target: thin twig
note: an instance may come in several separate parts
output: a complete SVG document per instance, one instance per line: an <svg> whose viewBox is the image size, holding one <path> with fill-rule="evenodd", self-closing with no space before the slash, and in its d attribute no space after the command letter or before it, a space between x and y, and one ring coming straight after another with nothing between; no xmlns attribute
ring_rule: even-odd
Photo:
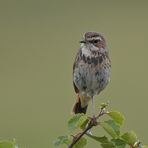
<svg viewBox="0 0 148 148"><path fill-rule="evenodd" d="M72 148L81 138L85 133L88 133L86 132L94 126L92 124L86 128L83 132L79 134L79 136L74 137L73 141L68 147L68 148Z"/></svg>
<svg viewBox="0 0 148 148"><path fill-rule="evenodd" d="M98 116L91 118L91 119L88 125L85 130L81 133L80 133L75 136L74 137L72 142L68 147L68 148L72 148L83 136L83 135L87 133L87 131L88 131L93 127L98 125L98 124L97 120L103 115L107 113L104 111L104 107L103 109L102 107L98 115Z"/></svg>
<svg viewBox="0 0 148 148"><path fill-rule="evenodd" d="M99 114L98 115L97 117L96 115L96 119L99 119L102 115L106 114L106 109L105 108L101 108L101 110Z"/></svg>

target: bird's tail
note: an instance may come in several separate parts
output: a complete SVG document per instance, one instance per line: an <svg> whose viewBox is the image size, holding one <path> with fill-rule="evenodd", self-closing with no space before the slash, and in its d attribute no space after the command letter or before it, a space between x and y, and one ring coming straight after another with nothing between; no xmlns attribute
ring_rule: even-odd
<svg viewBox="0 0 148 148"><path fill-rule="evenodd" d="M75 114L80 113L84 113L85 114L87 110L88 105L87 105L84 107L81 106L81 102L80 97L78 94L77 101L74 106L73 109L73 111Z"/></svg>

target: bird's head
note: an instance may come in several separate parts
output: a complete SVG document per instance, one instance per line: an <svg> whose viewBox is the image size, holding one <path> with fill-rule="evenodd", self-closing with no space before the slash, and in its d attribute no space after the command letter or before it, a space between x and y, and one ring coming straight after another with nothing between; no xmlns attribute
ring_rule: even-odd
<svg viewBox="0 0 148 148"><path fill-rule="evenodd" d="M82 46L94 47L94 48L98 49L102 48L105 49L106 47L106 43L104 38L100 33L96 32L86 32L83 37L83 38L80 42Z"/></svg>

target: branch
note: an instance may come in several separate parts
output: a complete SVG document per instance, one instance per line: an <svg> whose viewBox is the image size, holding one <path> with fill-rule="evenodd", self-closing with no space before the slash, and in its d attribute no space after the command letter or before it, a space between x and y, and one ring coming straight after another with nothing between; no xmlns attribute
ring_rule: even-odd
<svg viewBox="0 0 148 148"><path fill-rule="evenodd" d="M96 117L94 115L93 119L92 117L88 125L85 130L81 133L79 133L75 136L73 137L73 141L72 142L68 147L68 148L72 148L85 134L87 134L88 131L93 127L98 125L98 121L97 120L102 116L105 114L106 114L105 108L101 108L100 112L99 113Z"/></svg>
<svg viewBox="0 0 148 148"><path fill-rule="evenodd" d="M108 105L108 103L101 103L100 108L100 110L97 115L92 116L94 117L89 117L83 114L78 114L72 117L68 122L68 124L69 130L73 131L80 128L83 129L83 130L75 135L71 135L72 137L71 139L70 135L60 136L57 139L54 143L54 145L59 147L60 145L65 144L67 145L68 144L67 148L80 147L84 147L87 143L87 139L83 138L84 135L86 135L90 137L100 143L102 147L126 147L128 144L129 148L141 148L143 147L148 148L148 146L143 145L138 139L137 136L134 131L129 131L122 133L120 131L120 127L122 126L125 119L123 115L120 112L116 111L107 111L106 108ZM108 136L97 136L91 135L89 130L91 130L94 126L98 126L98 125L106 131L111 137L111 138L106 137ZM105 118L105 121L100 121L100 118L104 115L106 115L110 118L107 120ZM119 134L120 132L120 136Z"/></svg>

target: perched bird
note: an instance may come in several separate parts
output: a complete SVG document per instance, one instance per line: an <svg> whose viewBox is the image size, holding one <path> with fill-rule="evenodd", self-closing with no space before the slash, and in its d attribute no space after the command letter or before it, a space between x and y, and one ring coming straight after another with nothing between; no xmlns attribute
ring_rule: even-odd
<svg viewBox="0 0 148 148"><path fill-rule="evenodd" d="M93 115L95 115L94 98L97 94L98 94L105 88L108 83L110 79L110 72L111 62L109 57L109 53L107 47L106 42L104 38L100 33L96 32L86 32L83 37L83 38L80 42L80 48L77 53L73 67L73 83L75 91L77 94L77 100L73 108L73 112L76 114L77 113L86 113L87 108L89 100L92 100L92 109Z"/></svg>

